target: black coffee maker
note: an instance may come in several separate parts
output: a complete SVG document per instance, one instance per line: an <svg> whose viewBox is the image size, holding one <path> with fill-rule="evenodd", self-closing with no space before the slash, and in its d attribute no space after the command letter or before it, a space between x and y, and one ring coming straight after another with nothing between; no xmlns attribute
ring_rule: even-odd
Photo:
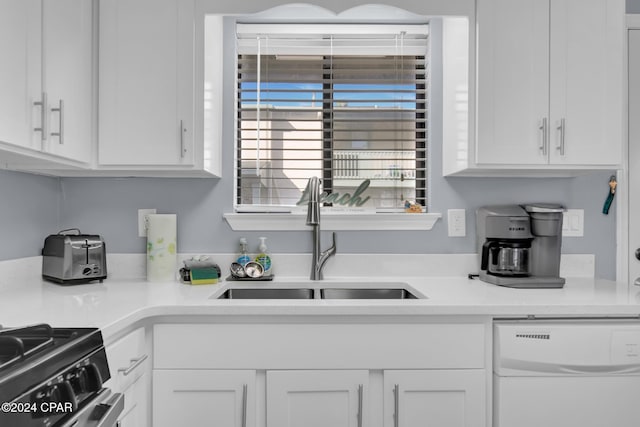
<svg viewBox="0 0 640 427"><path fill-rule="evenodd" d="M480 279L486 282L502 286L521 288L558 288L564 285L565 280L559 276L562 235L562 219L563 207L558 205L541 204L513 205L488 206L479 208L476 213L478 242L480 258Z"/></svg>

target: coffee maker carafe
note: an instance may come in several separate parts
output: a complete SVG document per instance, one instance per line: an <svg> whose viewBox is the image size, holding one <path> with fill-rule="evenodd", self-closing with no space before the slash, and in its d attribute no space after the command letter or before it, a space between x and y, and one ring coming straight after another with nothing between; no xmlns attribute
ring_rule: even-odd
<svg viewBox="0 0 640 427"><path fill-rule="evenodd" d="M529 275L529 266L530 240L506 239L501 239L497 240L487 240L483 246L482 251L481 269L496 275L503 276L524 277Z"/></svg>
<svg viewBox="0 0 640 427"><path fill-rule="evenodd" d="M563 206L544 204L530 204L525 206L513 205L487 206L479 208L476 216L477 222L476 226L478 237L478 251L480 255L480 280L502 286L521 288L555 288L564 286L564 279L559 276Z"/></svg>

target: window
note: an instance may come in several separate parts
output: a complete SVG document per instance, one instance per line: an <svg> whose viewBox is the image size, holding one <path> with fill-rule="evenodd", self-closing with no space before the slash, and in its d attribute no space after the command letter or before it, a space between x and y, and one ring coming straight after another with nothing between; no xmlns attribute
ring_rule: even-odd
<svg viewBox="0 0 640 427"><path fill-rule="evenodd" d="M322 177L324 206L375 211L402 211L407 200L427 205L427 140L429 71L428 28L426 24L397 25L339 24L237 24L237 125L235 205L238 211L288 211L305 202L304 190L310 176Z"/></svg>

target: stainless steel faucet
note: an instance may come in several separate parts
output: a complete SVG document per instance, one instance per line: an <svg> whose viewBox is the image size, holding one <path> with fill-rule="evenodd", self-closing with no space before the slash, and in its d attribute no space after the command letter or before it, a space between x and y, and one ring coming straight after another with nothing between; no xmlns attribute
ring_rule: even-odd
<svg viewBox="0 0 640 427"><path fill-rule="evenodd" d="M329 257L335 254L336 250L336 239L335 232L332 233L332 237L333 243L331 247L325 251L321 252L320 221L320 180L316 177L311 177L307 185L306 192L309 198L306 224L312 226L313 246L312 260L310 280L322 280L322 270L325 263Z"/></svg>

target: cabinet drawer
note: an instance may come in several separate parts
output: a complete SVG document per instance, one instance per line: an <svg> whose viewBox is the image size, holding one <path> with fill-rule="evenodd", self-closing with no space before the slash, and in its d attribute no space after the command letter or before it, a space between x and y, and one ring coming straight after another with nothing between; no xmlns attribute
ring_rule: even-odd
<svg viewBox="0 0 640 427"><path fill-rule="evenodd" d="M145 332L144 328L139 328L112 344L106 347L106 351L111 375L115 388L122 392L144 373L148 363L148 354L145 343Z"/></svg>
<svg viewBox="0 0 640 427"><path fill-rule="evenodd" d="M271 324L205 324L155 325L154 330L154 369L180 368L185 369L359 369L485 368L485 325L473 323L424 324L420 323L368 324L275 323Z"/></svg>

